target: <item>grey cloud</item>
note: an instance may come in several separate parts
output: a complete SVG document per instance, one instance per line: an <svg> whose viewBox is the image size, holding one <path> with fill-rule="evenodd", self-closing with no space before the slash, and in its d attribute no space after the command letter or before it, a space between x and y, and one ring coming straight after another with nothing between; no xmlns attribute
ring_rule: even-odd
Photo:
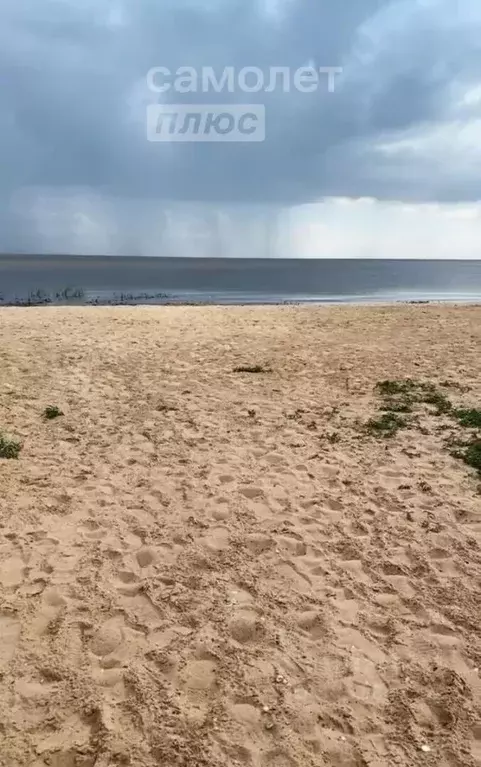
<svg viewBox="0 0 481 767"><path fill-rule="evenodd" d="M5 0L0 13L0 71L3 103L0 124L1 197L5 221L9 220L6 200L19 189L38 186L62 190L79 186L109 199L254 202L294 204L333 195L410 199L448 199L454 193L460 200L481 197L481 183L449 173L419 179L420 158L408 153L392 158L376 150L376 142L389 140L420 125L424 130L453 118L453 89L481 81L481 14L477 0L432 0L421 4L414 0L344 0L340 2L288 0L280 17L262 12L260 0L165 0L159 3L152 0L65 0L61 3L45 0ZM198 144L170 145L149 144L145 138L145 106L152 97L144 82L150 67L211 66L219 73L226 67L258 66L267 72L271 66L298 68L311 60L318 66L344 66L344 73L333 95L322 89L313 94L275 92L252 94L249 100L266 102L268 125L267 141L258 145ZM182 99L245 101L246 94L186 94Z"/></svg>

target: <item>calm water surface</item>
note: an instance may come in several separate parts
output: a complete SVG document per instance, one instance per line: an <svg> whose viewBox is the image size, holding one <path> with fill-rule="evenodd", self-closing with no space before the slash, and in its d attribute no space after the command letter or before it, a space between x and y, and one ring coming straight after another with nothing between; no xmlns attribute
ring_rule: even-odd
<svg viewBox="0 0 481 767"><path fill-rule="evenodd" d="M274 303L282 301L325 302L368 302L406 300L481 300L481 261L435 260L365 260L235 259L51 256L13 256L0 256L0 292L5 300L23 299L32 291L42 290L52 295L69 287L84 289L86 299L107 300L122 293L133 294L137 303L163 302L164 298L148 299L143 294L153 296L159 293L181 301L203 301L217 303Z"/></svg>

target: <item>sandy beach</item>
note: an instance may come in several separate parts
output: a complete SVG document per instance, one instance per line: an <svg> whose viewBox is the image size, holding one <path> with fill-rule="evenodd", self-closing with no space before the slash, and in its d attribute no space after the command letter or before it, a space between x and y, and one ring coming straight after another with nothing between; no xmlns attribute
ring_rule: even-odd
<svg viewBox="0 0 481 767"><path fill-rule="evenodd" d="M378 382L410 380L437 388L456 409L481 406L481 307L412 306L372 307L273 307L53 308L0 310L0 430L20 442L19 459L0 459L0 766L9 767L454 767L481 765L481 476L450 449L462 432L447 408L436 411L433 400L416 401L403 426L387 437L374 426L386 413ZM64 415L47 419L44 408L56 406Z"/></svg>

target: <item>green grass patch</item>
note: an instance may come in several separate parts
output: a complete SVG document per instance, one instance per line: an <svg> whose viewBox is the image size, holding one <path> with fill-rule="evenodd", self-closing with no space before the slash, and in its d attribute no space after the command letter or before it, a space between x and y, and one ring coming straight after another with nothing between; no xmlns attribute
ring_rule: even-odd
<svg viewBox="0 0 481 767"><path fill-rule="evenodd" d="M461 460L470 467L476 469L481 475L481 438L477 436L467 440L456 439L450 440L447 444L449 447L454 448L449 451L451 456L459 460Z"/></svg>
<svg viewBox="0 0 481 767"><path fill-rule="evenodd" d="M411 379L406 379L404 380L387 380L381 381L376 384L376 391L383 396L391 396L411 393L416 388L418 384Z"/></svg>
<svg viewBox="0 0 481 767"><path fill-rule="evenodd" d="M21 443L17 440L0 433L0 458L7 459L17 459L22 448Z"/></svg>
<svg viewBox="0 0 481 767"><path fill-rule="evenodd" d="M463 457L464 462L469 466L477 470L481 475L481 439L475 439L471 444L466 450Z"/></svg>
<svg viewBox="0 0 481 767"><path fill-rule="evenodd" d="M385 399L380 410L395 412L402 412L407 413L412 412L414 405L422 403L435 406L435 415L449 414L452 410L452 405L446 395L438 390L434 384L427 382L420 382L409 378L404 380L387 380L376 383L376 391Z"/></svg>
<svg viewBox="0 0 481 767"><path fill-rule="evenodd" d="M468 409L458 408L453 411L453 415L458 421L461 426L469 428L481 428L481 410L474 408Z"/></svg>
<svg viewBox="0 0 481 767"><path fill-rule="evenodd" d="M418 381L409 378L402 380L385 380L377 383L375 389L382 399L379 410L384 414L379 418L373 418L367 422L366 429L377 436L393 437L400 428L417 427L421 433L426 433L413 416L409 421L398 414L412 413L416 406L426 405L434 407L428 414L432 416L446 416L455 421L462 427L469 429L481 429L481 409L454 407L443 390L450 389L464 392L470 389L456 382L444 381L438 384ZM449 449L451 455L477 471L481 476L481 438L479 433L474 436L467 433L467 439L453 435L445 441L445 446ZM442 422L440 429L451 428L449 423ZM429 487L419 485L426 493Z"/></svg>
<svg viewBox="0 0 481 767"><path fill-rule="evenodd" d="M395 435L399 429L408 427L409 425L405 419L395 413L385 413L379 419L372 418L366 423L366 427L369 432L375 434L376 436L391 437Z"/></svg>
<svg viewBox="0 0 481 767"><path fill-rule="evenodd" d="M380 408L381 411L396 413L412 413L413 409L413 406L411 401L407 399L395 399L391 398L384 401Z"/></svg>
<svg viewBox="0 0 481 767"><path fill-rule="evenodd" d="M427 404L435 406L436 408L435 414L438 415L449 414L453 408L451 403L446 396L434 388L424 388L424 394L421 398L421 401Z"/></svg>
<svg viewBox="0 0 481 767"><path fill-rule="evenodd" d="M445 388L449 388L457 390L460 392L465 393L471 391L471 387L468 385L463 385L455 381L450 380L446 380L439 383L439 386Z"/></svg>

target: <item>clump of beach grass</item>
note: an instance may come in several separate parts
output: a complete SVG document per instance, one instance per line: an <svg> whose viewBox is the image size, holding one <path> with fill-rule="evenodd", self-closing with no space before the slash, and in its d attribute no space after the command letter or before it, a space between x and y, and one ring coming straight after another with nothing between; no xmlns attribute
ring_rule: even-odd
<svg viewBox="0 0 481 767"><path fill-rule="evenodd" d="M408 421L395 413L388 412L383 414L379 419L371 418L366 424L366 429L376 436L391 437L397 433L399 429L409 427Z"/></svg>
<svg viewBox="0 0 481 767"><path fill-rule="evenodd" d="M46 407L43 414L45 419L50 420L55 419L64 415L61 409L57 406L51 406Z"/></svg>
<svg viewBox="0 0 481 767"><path fill-rule="evenodd" d="M22 446L19 440L8 436L0 432L0 458L7 459L17 459L21 450Z"/></svg>
<svg viewBox="0 0 481 767"><path fill-rule="evenodd" d="M481 474L481 439L475 439L469 446L464 454L463 459L465 463L471 467L476 469Z"/></svg>
<svg viewBox="0 0 481 767"><path fill-rule="evenodd" d="M416 404L425 404L432 405L436 408L434 414L439 416L450 413L453 407L446 395L438 390L435 384L428 382L416 381L410 378L402 380L386 380L378 382L375 388L377 392L383 399L381 410L392 412L399 412L408 413L412 412Z"/></svg>
<svg viewBox="0 0 481 767"><path fill-rule="evenodd" d="M420 401L436 407L435 415L449 414L452 409L452 404L445 395L439 392L434 387L425 390L424 398L423 396Z"/></svg>
<svg viewBox="0 0 481 767"><path fill-rule="evenodd" d="M386 396L404 395L413 391L417 386L416 382L411 379L405 379L403 380L384 380L377 383L375 387L379 394Z"/></svg>
<svg viewBox="0 0 481 767"><path fill-rule="evenodd" d="M380 407L381 411L396 413L410 413L414 410L411 402L406 400L388 398L382 403Z"/></svg>
<svg viewBox="0 0 481 767"><path fill-rule="evenodd" d="M474 437L470 442L458 443L460 445L460 449L451 450L452 457L459 459L472 468L476 469L481 476L481 437Z"/></svg>
<svg viewBox="0 0 481 767"><path fill-rule="evenodd" d="M439 386L445 388L450 388L458 391L464 393L471 391L471 387L468 385L463 385L456 381L450 380L445 380L441 382L440 381Z"/></svg>
<svg viewBox="0 0 481 767"><path fill-rule="evenodd" d="M468 428L481 428L481 409L475 408L466 409L462 408L458 408L453 411L454 418L455 417L461 426Z"/></svg>
<svg viewBox="0 0 481 767"><path fill-rule="evenodd" d="M449 388L461 391L469 391L469 387L465 387L456 382L445 381L437 385L431 382L416 381L408 378L403 380L384 380L377 383L374 390L383 398L379 410L384 413L379 419L373 418L365 424L368 431L378 436L394 436L398 430L416 424L414 419L407 420L400 417L398 413L413 413L416 405L432 405L435 410L428 410L431 416L446 416L457 422L459 426L468 429L481 429L481 408L455 407L446 395L440 388ZM448 440L445 444L455 448L450 454L481 473L481 437L478 432L466 440L457 438ZM443 428L449 428L446 423Z"/></svg>
<svg viewBox="0 0 481 767"><path fill-rule="evenodd" d="M242 365L236 366L233 370L234 373L239 373L260 374L272 372L270 368L266 366L258 364L253 365Z"/></svg>

